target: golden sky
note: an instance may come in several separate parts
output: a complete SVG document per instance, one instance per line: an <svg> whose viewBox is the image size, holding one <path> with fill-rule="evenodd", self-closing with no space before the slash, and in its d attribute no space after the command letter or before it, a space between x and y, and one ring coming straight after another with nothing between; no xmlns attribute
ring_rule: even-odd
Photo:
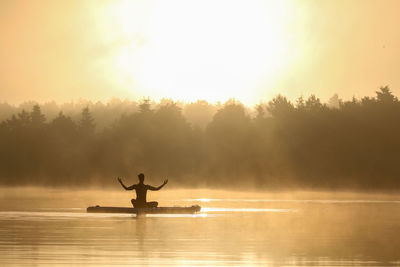
<svg viewBox="0 0 400 267"><path fill-rule="evenodd" d="M27 100L46 101L55 100L59 102L83 99L106 101L114 97L137 100L148 96L156 100L164 97L188 101L203 99L210 101L224 101L233 97L249 105L268 100L279 93L292 99L314 93L325 101L335 93L345 99L373 94L382 85L389 85L395 94L400 95L400 0L368 0L236 1L232 0L106 1L1 0L0 8L0 102L19 103Z"/></svg>

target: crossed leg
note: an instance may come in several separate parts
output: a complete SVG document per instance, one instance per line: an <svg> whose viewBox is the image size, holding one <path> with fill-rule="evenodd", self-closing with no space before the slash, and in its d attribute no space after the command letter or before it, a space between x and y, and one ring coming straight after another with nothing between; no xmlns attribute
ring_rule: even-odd
<svg viewBox="0 0 400 267"><path fill-rule="evenodd" d="M134 208L149 208L154 208L158 206L158 202L154 201L150 202L146 202L144 206L144 207L142 206L144 205L138 205L137 201L135 200L137 199L131 199L131 202Z"/></svg>
<svg viewBox="0 0 400 267"><path fill-rule="evenodd" d="M154 201L150 202L147 202L146 205L148 208L156 208L158 206L158 202Z"/></svg>

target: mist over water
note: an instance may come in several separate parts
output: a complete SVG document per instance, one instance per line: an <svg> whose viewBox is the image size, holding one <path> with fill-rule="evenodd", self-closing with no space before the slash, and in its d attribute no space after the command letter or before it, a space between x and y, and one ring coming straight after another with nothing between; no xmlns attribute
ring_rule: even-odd
<svg viewBox="0 0 400 267"><path fill-rule="evenodd" d="M148 215L140 217L127 214L86 214L86 207L98 204L102 206L129 206L132 193L127 191L105 190L77 190L21 187L17 188L2 188L0 196L0 252L3 264L9 266L36 265L143 266L345 266L349 265L372 266L400 266L400 257L398 251L400 241L397 237L400 230L400 200L396 195L384 194L369 194L342 192L292 192L264 193L207 190L167 190L149 194L149 200L158 200L161 206L187 206L198 204L202 206L202 211L194 215Z"/></svg>

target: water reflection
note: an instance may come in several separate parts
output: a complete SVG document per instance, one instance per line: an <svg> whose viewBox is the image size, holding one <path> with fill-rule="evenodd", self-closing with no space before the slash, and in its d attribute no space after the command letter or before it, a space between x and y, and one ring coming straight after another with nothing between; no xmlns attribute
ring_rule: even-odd
<svg viewBox="0 0 400 267"><path fill-rule="evenodd" d="M262 208L232 208L214 207L205 207L207 208L202 208L202 212L208 213L213 212L295 212L298 210L294 209L282 209Z"/></svg>
<svg viewBox="0 0 400 267"><path fill-rule="evenodd" d="M229 198L225 201L221 197L202 202L203 209L199 214L191 215L162 215L153 214L139 217L127 214L105 214L85 213L85 207L74 206L58 208L52 206L48 200L27 210L26 202L19 208L0 211L0 244L1 266L48 265L83 266L257 266L399 266L400 228L400 205L396 199L392 200L354 200L346 204L341 200L319 200L312 202L300 200L286 201L255 201L241 202ZM188 195L176 200L172 205L180 205L198 203L196 199L189 201ZM81 194L79 201L88 202Z"/></svg>
<svg viewBox="0 0 400 267"><path fill-rule="evenodd" d="M356 203L366 204L370 203L375 204L400 204L400 200L362 200L364 199L356 200L352 200L318 199L263 199L234 199L230 198L224 199L216 199L206 198L192 199L184 199L184 201L193 202L236 202L240 203L253 202L263 202L280 203L284 202L293 203L304 203L327 204L358 204Z"/></svg>

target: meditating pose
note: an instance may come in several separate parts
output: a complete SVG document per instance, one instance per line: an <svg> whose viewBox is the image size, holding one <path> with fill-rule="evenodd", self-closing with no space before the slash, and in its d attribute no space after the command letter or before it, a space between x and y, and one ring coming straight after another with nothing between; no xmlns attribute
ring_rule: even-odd
<svg viewBox="0 0 400 267"><path fill-rule="evenodd" d="M154 202L147 202L146 200L147 190L158 191L168 183L168 180L165 180L163 184L158 187L154 187L149 185L144 184L144 175L145 174L141 173L138 175L139 183L135 184L128 187L123 184L122 180L118 177L119 182L125 190L131 190L135 189L136 193L136 199L132 199L131 201L134 208L154 208L158 206L158 202L152 201Z"/></svg>

